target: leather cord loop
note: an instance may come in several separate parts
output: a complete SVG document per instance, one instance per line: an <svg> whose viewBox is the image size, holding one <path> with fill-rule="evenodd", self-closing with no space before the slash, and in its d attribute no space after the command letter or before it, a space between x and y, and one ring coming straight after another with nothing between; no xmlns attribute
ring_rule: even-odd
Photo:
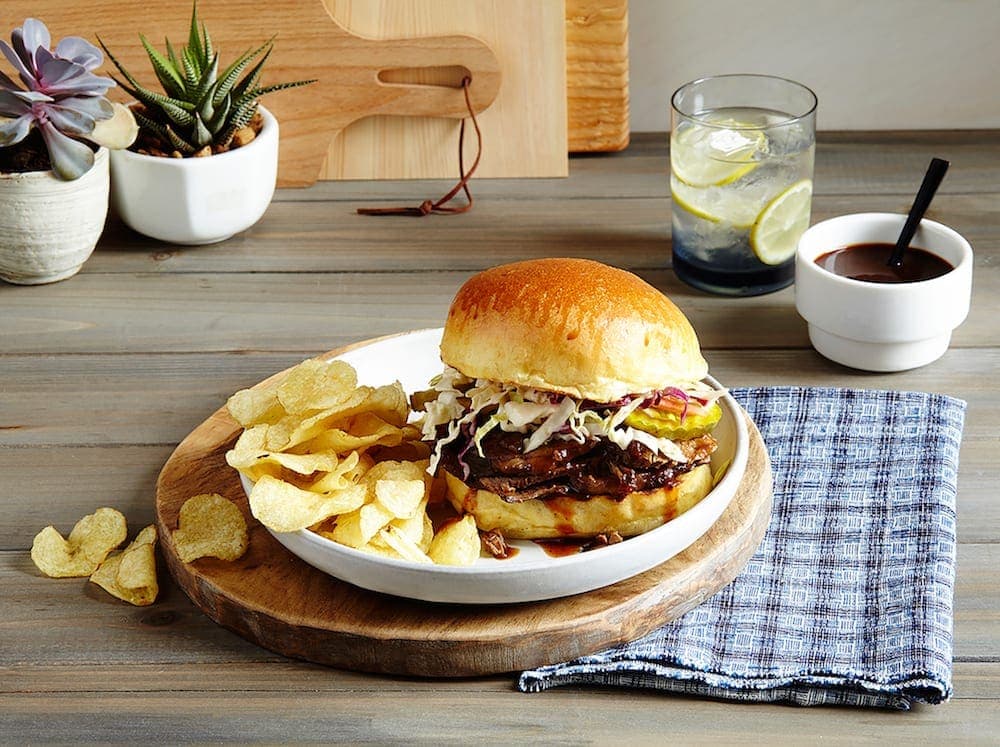
<svg viewBox="0 0 1000 747"><path fill-rule="evenodd" d="M459 181L448 193L436 201L424 200L418 207L357 208L358 214L380 216L399 215L421 217L432 213L449 214L458 214L470 210L473 205L473 199L468 183L478 166L482 153L482 134L471 101L469 91L472 79L467 76L462 79L462 87L470 117L477 137L477 150L475 158L467 173L464 164L464 143L466 128L466 119L461 120L458 151L459 161ZM466 198L465 204L452 206L446 205L462 191Z"/></svg>

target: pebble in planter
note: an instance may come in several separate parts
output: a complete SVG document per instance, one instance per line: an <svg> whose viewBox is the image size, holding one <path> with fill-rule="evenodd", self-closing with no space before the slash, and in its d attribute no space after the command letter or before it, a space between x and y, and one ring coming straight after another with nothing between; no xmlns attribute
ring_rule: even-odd
<svg viewBox="0 0 1000 747"><path fill-rule="evenodd" d="M101 51L81 37L66 37L52 50L49 29L39 20L29 18L11 33L11 44L0 41L0 49L24 87L0 70L0 279L16 284L41 284L64 279L76 273L92 252L102 232L107 211L109 185L108 148L125 148L134 141L138 129L127 107L109 102L105 95L115 82L91 72L103 63Z"/></svg>
<svg viewBox="0 0 1000 747"><path fill-rule="evenodd" d="M265 94L314 82L309 80L260 86L262 72L273 46L269 41L240 55L223 69L207 29L198 22L196 6L192 13L188 44L178 51L167 41L165 55L153 47L143 35L139 35L163 92L145 89L101 42L109 58L122 75L119 85L137 101L132 109L141 131L132 149L112 154L112 202L125 223L135 230L153 238L180 244L207 244L221 241L256 224L270 203L276 183L278 155L278 122L258 102Z"/></svg>

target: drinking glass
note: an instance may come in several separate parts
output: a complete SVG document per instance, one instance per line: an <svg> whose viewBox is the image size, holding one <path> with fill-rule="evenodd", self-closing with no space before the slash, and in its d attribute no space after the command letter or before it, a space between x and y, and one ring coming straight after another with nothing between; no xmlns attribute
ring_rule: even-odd
<svg viewBox="0 0 1000 747"><path fill-rule="evenodd" d="M807 87L793 81L766 75L738 74L704 78L682 85L672 96L670 156L672 201L672 258L674 271L682 281L708 292L735 296L760 295L788 286L794 279L794 259L797 240L810 224L817 96Z"/></svg>

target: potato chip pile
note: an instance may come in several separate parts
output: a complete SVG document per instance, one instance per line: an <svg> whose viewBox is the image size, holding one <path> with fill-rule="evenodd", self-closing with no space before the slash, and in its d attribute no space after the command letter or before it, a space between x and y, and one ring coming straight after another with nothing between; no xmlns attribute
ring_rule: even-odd
<svg viewBox="0 0 1000 747"><path fill-rule="evenodd" d="M118 598L135 605L142 606L152 604L158 593L154 549L157 531L153 525L145 527L121 553L110 554L127 538L126 518L117 510L110 508L99 508L94 513L84 517L74 526L66 539L52 526L47 526L35 536L31 550L31 557L36 566L46 575L57 578L89 576L89 580Z"/></svg>
<svg viewBox="0 0 1000 747"><path fill-rule="evenodd" d="M429 449L417 427L407 423L410 412L407 397L399 383L375 388L358 384L356 372L347 362L309 359L289 371L281 380L238 392L227 401L228 412L245 429L226 456L227 462L254 483L249 498L251 513L274 532L293 532L307 528L339 543L377 555L416 562L470 565L480 556L480 538L472 519L451 522L436 533L426 511L432 482L427 472Z"/></svg>

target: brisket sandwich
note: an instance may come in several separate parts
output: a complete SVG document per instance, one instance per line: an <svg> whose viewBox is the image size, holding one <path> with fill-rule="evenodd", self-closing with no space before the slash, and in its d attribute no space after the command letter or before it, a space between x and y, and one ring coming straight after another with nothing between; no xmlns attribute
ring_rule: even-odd
<svg viewBox="0 0 1000 747"><path fill-rule="evenodd" d="M500 531L507 538L625 537L648 531L690 508L710 491L713 479L707 462L717 445L710 432L720 418L719 392L701 381L708 372L694 330L680 310L660 292L629 272L581 259L543 259L494 267L471 278L459 291L450 307L440 348L445 370L431 382L432 389L413 395L414 408L424 411L423 438L434 443L430 471L443 470L450 501L459 512L473 515L481 531Z"/></svg>

